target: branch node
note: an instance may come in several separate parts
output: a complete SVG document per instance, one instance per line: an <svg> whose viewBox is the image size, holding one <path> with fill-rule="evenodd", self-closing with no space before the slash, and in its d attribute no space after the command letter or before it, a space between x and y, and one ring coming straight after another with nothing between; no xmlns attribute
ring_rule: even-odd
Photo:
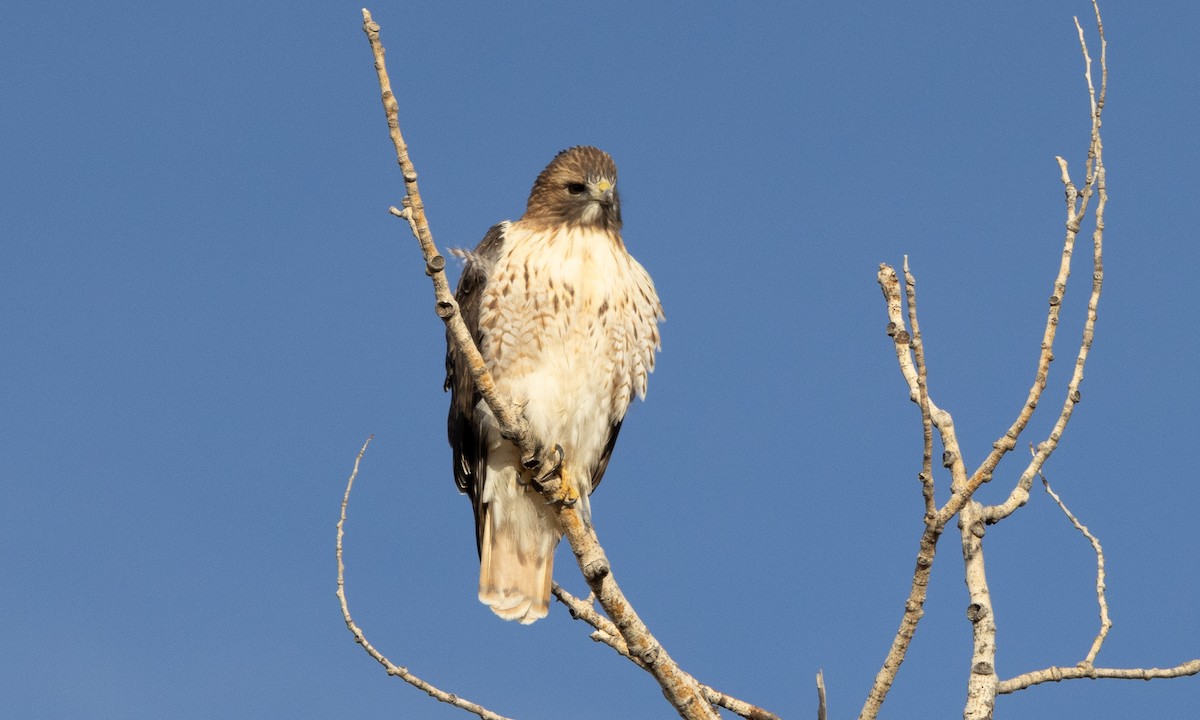
<svg viewBox="0 0 1200 720"><path fill-rule="evenodd" d="M437 254L432 257L426 264L426 275L431 276L437 273L441 272L445 269L446 261L444 256Z"/></svg>
<svg viewBox="0 0 1200 720"><path fill-rule="evenodd" d="M977 603L973 603L968 606L966 614L968 619L973 625L983 620L987 616L988 612L986 607Z"/></svg>
<svg viewBox="0 0 1200 720"><path fill-rule="evenodd" d="M583 569L584 574L589 583L596 581L608 575L610 571L610 566L605 558L600 558L585 565Z"/></svg>
<svg viewBox="0 0 1200 720"><path fill-rule="evenodd" d="M657 662L659 654L659 647L654 645L639 653L638 657L648 666L652 666Z"/></svg>

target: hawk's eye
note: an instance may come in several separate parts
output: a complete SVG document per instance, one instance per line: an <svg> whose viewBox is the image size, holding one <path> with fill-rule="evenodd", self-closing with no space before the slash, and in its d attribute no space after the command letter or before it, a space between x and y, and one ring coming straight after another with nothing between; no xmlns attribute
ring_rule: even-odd
<svg viewBox="0 0 1200 720"><path fill-rule="evenodd" d="M569 193L573 195L577 195L581 194L585 192L586 188L585 184L576 182L572 183L568 183L566 187Z"/></svg>

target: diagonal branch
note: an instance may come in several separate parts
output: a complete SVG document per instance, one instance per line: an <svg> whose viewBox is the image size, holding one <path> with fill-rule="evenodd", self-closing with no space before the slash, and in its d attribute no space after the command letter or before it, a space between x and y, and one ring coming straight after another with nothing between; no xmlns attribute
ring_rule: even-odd
<svg viewBox="0 0 1200 720"><path fill-rule="evenodd" d="M1082 191L1077 191L1069 176L1067 162L1061 157L1057 158L1066 192L1067 217L1063 256L1069 274L1069 260L1082 219L1086 217L1090 198L1094 191L1099 197L1094 213L1092 289L1088 300L1086 318L1074 367L1060 413L1047 439L1037 445L1033 458L1022 473L1015 488L1002 504L985 508L985 522L994 523L1008 516L1027 502L1033 479L1057 447L1081 397L1079 388L1084 376L1084 368L1093 342L1098 306L1103 284L1103 245L1104 213L1107 202L1106 177L1102 154L1103 146L1100 131L1107 84L1106 45L1098 8L1093 0L1101 46L1101 88L1098 97L1091 77L1092 63L1082 27L1076 17L1075 22L1085 63L1085 75L1089 93L1091 112L1091 130L1085 182ZM1065 290L1065 277L1060 269L1061 293L1057 285L1051 304L1060 306ZM986 461L972 478L972 483L982 482L991 477ZM1049 351L1043 345L1043 354Z"/></svg>
<svg viewBox="0 0 1200 720"><path fill-rule="evenodd" d="M590 638L606 645L644 670L644 664L640 659L629 652L628 647L614 624L607 618L595 611L591 602L594 598L586 600L576 597L557 583L553 583L552 592L557 599L568 608L572 617L583 621L593 627ZM707 685L700 684L701 691L709 702L724 708L748 720L780 720L776 715L759 707L733 697Z"/></svg>
<svg viewBox="0 0 1200 720"><path fill-rule="evenodd" d="M530 434L527 422L515 406L497 392L493 380L460 315L444 273L445 261L433 242L417 185L417 176L399 127L398 106L388 77L379 27L365 8L363 28L371 45L390 134L404 178L407 194L403 210L392 209L393 213L406 219L421 245L427 273L433 281L437 303L437 313L445 322L453 342L468 360L474 382L498 421L502 434L520 449L523 464L530 468L539 467L538 477L548 478L538 488L553 508L587 583L629 647L630 652L641 660L663 690L664 695L682 717L716 720L719 716L703 695L696 679L681 669L649 631L618 586L593 527L585 523L574 504L566 502L562 480L553 470L556 458L543 456L542 451Z"/></svg>
<svg viewBox="0 0 1200 720"><path fill-rule="evenodd" d="M347 508L351 491L359 469L360 462L374 436L370 436L364 443L355 459L352 472L349 477L341 506L341 512L337 527L336 551L337 565L337 596L340 602L345 623L357 642L367 653L384 667L389 675L398 677L428 694L441 702L453 705L476 715L483 720L510 720L482 706L440 689L409 672L407 668L395 665L369 642L362 631L351 616L345 591L343 552L343 539Z"/></svg>
<svg viewBox="0 0 1200 720"><path fill-rule="evenodd" d="M1098 177L1100 184L1100 205L1096 214L1098 234L1102 228L1103 206L1107 200L1103 184L1103 166L1100 160L1101 145L1099 131L1107 84L1106 42L1098 4L1092 0L1101 46L1102 83L1098 99L1091 76L1092 61L1088 51L1082 27L1076 17L1075 22L1085 62L1085 75L1089 92L1092 123L1087 162L1087 175L1083 191L1079 193L1069 179L1066 163L1061 157L1056 158L1060 166L1068 205L1067 231L1058 274L1055 280L1034 381L1025 403L1013 424L1005 434L994 443L992 451L972 476L972 483L976 486L989 481L1002 456L1016 446L1017 439L1028 423L1046 387L1049 366L1054 358L1052 350L1062 303L1070 273L1070 262L1081 217L1086 217L1088 203ZM1102 279L1102 267L1099 261L1099 237L1095 249L1097 275L1094 279L1093 301L1098 300L1099 288L1096 284ZM1026 500L1034 472L1030 472L1025 490ZM1035 463L1039 466L1045 461L1045 457ZM989 522L995 522L998 517L993 519L989 512Z"/></svg>

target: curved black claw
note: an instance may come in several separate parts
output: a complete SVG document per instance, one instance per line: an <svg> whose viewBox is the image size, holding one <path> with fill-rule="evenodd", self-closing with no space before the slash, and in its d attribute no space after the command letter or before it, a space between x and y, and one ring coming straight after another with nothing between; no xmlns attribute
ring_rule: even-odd
<svg viewBox="0 0 1200 720"><path fill-rule="evenodd" d="M561 472L565 454L561 444L556 443L553 450L556 457L553 465L548 471L541 476L537 478L536 482L540 485L544 482L556 476L561 476Z"/></svg>
<svg viewBox="0 0 1200 720"><path fill-rule="evenodd" d="M547 500L548 504L559 502L567 506L573 505L578 501L578 496L565 474L563 466L565 456L565 452L560 444L556 444L554 448L555 458L552 467L534 481L539 488L545 487L545 483L557 478L559 482L559 490L554 493L559 497L553 500Z"/></svg>

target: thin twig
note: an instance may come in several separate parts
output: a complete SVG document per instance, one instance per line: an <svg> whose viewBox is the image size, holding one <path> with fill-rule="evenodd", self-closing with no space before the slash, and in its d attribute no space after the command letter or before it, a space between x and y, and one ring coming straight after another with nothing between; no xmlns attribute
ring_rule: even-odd
<svg viewBox="0 0 1200 720"><path fill-rule="evenodd" d="M919 338L914 342L905 329L898 278L892 268L882 264L878 278L888 304L889 333L894 339L897 358L913 401L922 405L923 426L927 417L940 434L945 448L943 464L951 469L951 498L930 518L927 498L926 528L921 541L917 564L902 623L859 717L865 719L876 717L906 651L921 613L930 571L921 562L931 563L938 535L952 518L959 514L968 584L973 599L969 611L974 637L971 677L965 716L991 717L997 684L995 672L995 631L983 563L982 542L985 524L1004 518L1027 500L1032 478L1056 447L1080 397L1078 389L1094 331L1095 315L1103 277L1102 258L1103 210L1107 199L1099 129L1107 72L1102 49L1103 79L1100 97L1096 99L1090 75L1090 59L1080 30L1092 107L1092 131L1089 146L1089 174L1082 193L1076 191L1067 174L1065 161L1058 159L1067 191L1068 211L1067 232L1046 323L1034 381L1018 417L1002 437L993 444L993 450L969 478L965 474L951 416L928 399L928 387L921 387L924 374L918 367ZM984 508L972 499L979 486L990 480L998 462L1012 448L1029 421L1046 386L1052 350L1080 219L1085 216L1094 185L1100 197L1096 212L1093 286L1083 336L1063 409L1048 440L1042 443L1009 499L1000 506ZM908 270L906 258L905 269L910 315L916 338L915 285ZM1098 6L1093 1L1103 49L1104 41ZM922 474L922 483L931 487L932 479ZM931 454L928 434L925 455Z"/></svg>
<svg viewBox="0 0 1200 720"><path fill-rule="evenodd" d="M467 700L455 694L444 691L411 673L407 668L395 665L369 642L361 629L354 621L350 612L345 591L343 551L344 528L349 498L357 475L362 458L374 435L371 435L364 443L355 459L352 471L347 482L337 526L336 548L337 570L337 595L347 627L354 636L355 640L367 653L384 667L389 675L397 677L425 692L437 700L460 708L476 715L484 720L510 720L476 703Z"/></svg>
<svg viewBox="0 0 1200 720"><path fill-rule="evenodd" d="M1065 667L1051 667L1018 676L998 683L997 694L1010 694L1042 683L1076 679L1115 679L1146 680L1175 678L1200 674L1200 659L1194 659L1170 668L1125 668Z"/></svg>
<svg viewBox="0 0 1200 720"><path fill-rule="evenodd" d="M1080 665L1082 667L1092 667L1096 658L1112 626L1108 611L1105 592L1106 586L1105 559L1100 542L1069 510L1058 495L1052 489L1044 473L1039 470L1039 475L1045 490L1051 497L1077 530L1081 532L1093 547L1097 560L1096 592L1099 607L1100 627L1087 655Z"/></svg>
<svg viewBox="0 0 1200 720"><path fill-rule="evenodd" d="M563 502L567 497L561 477L551 471L555 458L543 457L542 448L531 435L526 420L516 407L497 392L492 378L462 319L444 274L445 260L434 245L417 186L417 175L400 130L397 105L388 76L378 26L365 8L363 28L371 45L390 134L404 178L407 195L403 210L392 209L392 213L406 219L422 247L427 273L433 280L437 302L437 313L447 325L449 336L457 349L467 358L475 385L494 414L502 434L520 449L523 463L529 468L540 468L536 476L549 479L539 483L539 490L556 513L557 520L571 546L584 577L608 616L612 619L633 655L639 658L663 690L664 695L682 717L709 720L718 720L719 714L705 699L695 678L683 671L651 633L617 585L609 563L592 526L584 521L574 503Z"/></svg>
<svg viewBox="0 0 1200 720"><path fill-rule="evenodd" d="M619 654L644 669L644 663L629 652L628 647L615 625L606 617L596 611L593 605L594 595L585 600L577 597L553 581L551 591L558 601L567 607L572 617L583 621L592 627L593 631L590 636L594 641L607 645Z"/></svg>
<svg viewBox="0 0 1200 720"><path fill-rule="evenodd" d="M911 344L915 361L923 430L923 451L922 468L919 478L922 484L922 489L925 506L925 522L931 522L936 515L935 485L932 468L932 445L933 423L930 411L926 366L922 338L918 322L916 296L916 281L910 270L907 255L904 255L903 267L909 320L912 328Z"/></svg>
<svg viewBox="0 0 1200 720"><path fill-rule="evenodd" d="M1066 160L1057 156L1066 193L1068 211L1067 228L1058 275L1055 280L1035 376L1035 381L1017 418L1007 432L994 443L992 451L971 478L975 486L989 481L1002 456L1016 446L1016 441L1032 416L1046 386L1049 367L1054 358L1052 350L1070 271L1070 262L1080 221L1086 214L1096 177L1092 165L1099 162L1100 137L1099 132L1107 74L1105 54L1102 50L1103 83L1100 99L1097 99L1091 76L1091 58L1088 52L1082 28L1075 17L1075 21L1085 61L1085 75L1089 92L1092 126L1088 152L1086 180L1082 192L1076 190L1068 175ZM1093 1L1102 48L1106 47L1098 6ZM989 523L1001 518L989 511ZM1102 208L1097 210L1097 222L1102 221ZM1024 500L1028 498L1029 485L1025 485ZM1018 504L1006 511L1011 514ZM1030 486L1034 473L1029 473Z"/></svg>
<svg viewBox="0 0 1200 720"><path fill-rule="evenodd" d="M590 636L594 641L607 645L619 654L644 669L644 663L629 652L628 647L614 624L606 617L597 612L591 604L595 597L590 597L586 600L578 598L555 582L552 586L551 590L556 599L568 608L573 618L581 620L592 627L593 631ZM708 702L724 708L748 720L780 720L775 714L701 683L700 688Z"/></svg>
<svg viewBox="0 0 1200 720"><path fill-rule="evenodd" d="M1089 200L1094 191L1099 196L1094 212L1092 289L1088 301L1086 318L1073 372L1068 384L1061 411L1047 439L1038 445L1033 458L1022 473L1014 489L1003 503L985 509L986 522L994 523L1008 516L1027 501L1034 477L1057 447L1081 397L1079 388L1084 376L1084 368L1093 342L1098 306L1103 284L1103 245L1104 213L1107 202L1106 176L1102 153L1103 147L1100 131L1107 83L1106 45L1098 7L1093 0L1102 50L1101 56L1102 84L1098 98L1093 84L1091 70L1092 62L1082 28L1076 17L1075 22L1084 59L1091 111L1091 130L1088 158L1088 172L1083 189L1077 193L1070 179L1066 160L1057 157L1067 197L1067 232L1064 244L1064 262L1068 263L1081 221L1086 216ZM1060 305L1065 291L1065 277L1060 270L1063 287L1050 301Z"/></svg>

